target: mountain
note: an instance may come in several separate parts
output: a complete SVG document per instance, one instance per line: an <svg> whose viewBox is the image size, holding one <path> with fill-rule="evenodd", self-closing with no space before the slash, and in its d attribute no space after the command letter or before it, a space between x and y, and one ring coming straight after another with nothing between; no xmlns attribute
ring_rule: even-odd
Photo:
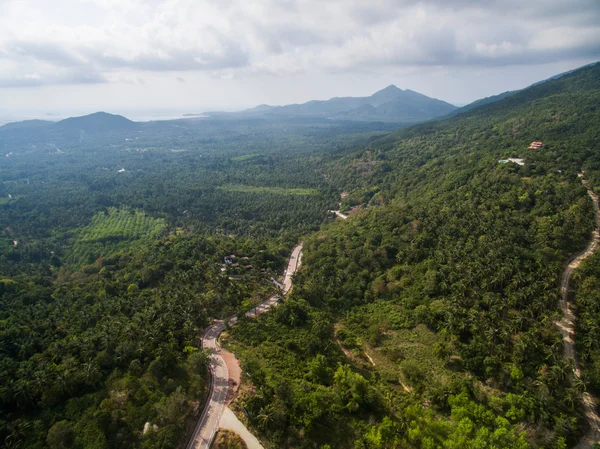
<svg viewBox="0 0 600 449"><path fill-rule="evenodd" d="M55 128L67 131L75 130L90 133L98 132L121 131L127 131L138 128L138 124L120 115L115 115L103 112L99 112L88 115L68 118L60 121L55 124Z"/></svg>
<svg viewBox="0 0 600 449"><path fill-rule="evenodd" d="M83 131L89 133L99 133L129 131L138 128L140 124L132 121L122 116L101 112L97 112L92 114L64 119L57 122L42 120L26 120L18 122L13 122L0 126L0 133L9 133L14 131L45 132L55 133L62 132Z"/></svg>
<svg viewBox="0 0 600 449"><path fill-rule="evenodd" d="M369 97L369 104L373 106L378 106L388 102L402 95L403 91L394 85L389 85L389 86L375 93Z"/></svg>
<svg viewBox="0 0 600 449"><path fill-rule="evenodd" d="M48 126L54 124L54 122L44 120L35 119L31 120L25 120L23 121L6 123L4 126L0 126L0 130L6 131L7 130L13 130L29 128L39 128Z"/></svg>
<svg viewBox="0 0 600 449"><path fill-rule="evenodd" d="M379 121L406 123L415 123L422 122L446 115L457 108L446 102L426 96L411 90L402 90L393 84L367 97L335 97L328 100L313 100L305 103L280 106L261 105L251 109L234 113L209 112L205 114L215 117L258 116L274 118L313 117L321 117L339 120Z"/></svg>
<svg viewBox="0 0 600 449"><path fill-rule="evenodd" d="M93 142L114 143L120 142L145 125L134 122L122 116L99 112L88 115L68 118L57 122L38 120L29 120L10 123L0 126L0 147L11 148L34 148L43 149L49 146L57 145L62 146L79 145L84 141L93 144ZM156 124L149 127L157 130L165 125Z"/></svg>
<svg viewBox="0 0 600 449"><path fill-rule="evenodd" d="M369 111L366 117L373 119L377 119L387 121L397 121L405 123L413 123L428 120L445 115L454 110L454 106L440 100L434 99L408 89L403 91L393 86L389 87L376 93L370 97L369 105L373 105L373 109ZM344 113L340 114L347 118L357 119L364 114L365 109L360 107ZM378 105L378 100L382 100Z"/></svg>

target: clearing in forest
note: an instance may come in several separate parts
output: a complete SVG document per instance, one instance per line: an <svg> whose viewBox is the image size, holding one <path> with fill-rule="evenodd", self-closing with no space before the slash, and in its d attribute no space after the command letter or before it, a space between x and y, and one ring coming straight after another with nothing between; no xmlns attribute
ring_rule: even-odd
<svg viewBox="0 0 600 449"><path fill-rule="evenodd" d="M288 195L318 195L319 193L318 189L304 188L293 188L271 187L257 186L226 184L227 185L220 186L219 189L230 192L255 193L263 194L265 193L269 194Z"/></svg>
<svg viewBox="0 0 600 449"><path fill-rule="evenodd" d="M117 252L140 244L158 236L167 226L164 219L156 219L140 211L132 211L114 208L110 208L105 212L100 212L94 215L90 224L76 231L72 249L66 259L76 265L81 265L94 262L100 256L109 256Z"/></svg>

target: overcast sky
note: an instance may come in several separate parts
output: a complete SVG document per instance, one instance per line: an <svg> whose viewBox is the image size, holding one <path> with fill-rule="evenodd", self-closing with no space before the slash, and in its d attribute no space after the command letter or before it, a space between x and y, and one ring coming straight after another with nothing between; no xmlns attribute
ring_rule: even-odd
<svg viewBox="0 0 600 449"><path fill-rule="evenodd" d="M0 0L0 108L49 112L58 110L107 111L166 108L194 112L210 109L234 109L263 103L282 104L341 96L369 95L391 83L457 104L464 104L481 97L525 86L533 82L600 59L600 0L151 0Z"/></svg>

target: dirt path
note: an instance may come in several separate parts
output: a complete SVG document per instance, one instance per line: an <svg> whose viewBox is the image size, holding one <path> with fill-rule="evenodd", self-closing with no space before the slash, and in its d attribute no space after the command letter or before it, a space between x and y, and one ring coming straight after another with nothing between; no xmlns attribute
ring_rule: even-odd
<svg viewBox="0 0 600 449"><path fill-rule="evenodd" d="M329 213L333 213L334 214L338 217L344 220L348 218L348 215L341 212L341 207L342 203L340 201L338 204L340 208L340 209L336 210L328 210ZM342 193L342 198L344 198L343 194Z"/></svg>
<svg viewBox="0 0 600 449"><path fill-rule="evenodd" d="M227 404L231 403L237 392L241 381L241 377L242 371L240 365L239 360L236 359L234 354L221 347L220 352L223 359L227 367L229 376L229 388L227 398Z"/></svg>
<svg viewBox="0 0 600 449"><path fill-rule="evenodd" d="M580 266L581 262L590 256L599 248L600 242L600 215L599 202L598 198L587 185L587 181L581 180L586 187L594 205L596 227L592 234L592 238L586 249L581 253L573 258L567 266L561 278L561 299L560 303L563 313L563 317L561 321L557 323L564 340L564 348L565 356L573 363L575 378L580 379L580 368L576 358L575 343L575 324L576 318L571 308L571 305L568 300L569 286L573 271ZM597 414L594 399L588 392L584 392L583 397L583 404L586 418L591 429L574 449L585 449L592 448L595 442L600 441L600 416ZM582 177L583 173L578 176Z"/></svg>
<svg viewBox="0 0 600 449"><path fill-rule="evenodd" d="M330 210L327 212L333 213L338 217L345 220L346 219L348 218L348 215L344 214L339 210Z"/></svg>

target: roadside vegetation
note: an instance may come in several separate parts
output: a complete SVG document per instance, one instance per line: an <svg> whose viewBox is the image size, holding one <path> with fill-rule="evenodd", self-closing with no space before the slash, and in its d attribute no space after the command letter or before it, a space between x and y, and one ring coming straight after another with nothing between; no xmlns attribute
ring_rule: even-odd
<svg viewBox="0 0 600 449"><path fill-rule="evenodd" d="M596 253L583 263L574 276L574 311L577 316L576 329L576 346L582 370L582 380L594 397L600 396L600 255Z"/></svg>
<svg viewBox="0 0 600 449"><path fill-rule="evenodd" d="M186 425L201 409L207 383L207 357L198 347L199 334L212 317L224 317L257 303L274 291L274 286L267 280L274 272L260 273L260 260L281 261L278 249L247 241L181 235L147 243L143 248L99 259L77 271L62 270L54 283L41 276L0 277L0 386L0 434L7 447L96 448L118 447L159 448L176 447L186 434ZM258 269L234 282L220 268L223 255L242 247L248 252ZM143 436L142 431L147 421L152 429Z"/></svg>
<svg viewBox="0 0 600 449"><path fill-rule="evenodd" d="M247 446L240 436L233 432L225 429L220 429L216 435L213 443L211 447L213 449L247 449Z"/></svg>

